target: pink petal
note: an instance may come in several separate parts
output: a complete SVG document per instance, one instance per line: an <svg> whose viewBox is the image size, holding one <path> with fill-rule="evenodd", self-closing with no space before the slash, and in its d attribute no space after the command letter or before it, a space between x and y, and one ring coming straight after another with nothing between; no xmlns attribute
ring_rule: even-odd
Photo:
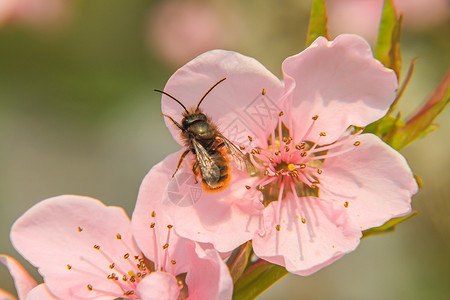
<svg viewBox="0 0 450 300"><path fill-rule="evenodd" d="M69 195L52 198L42 201L30 209L16 221L12 228L11 239L14 246L23 256L39 269L50 291L59 298L66 299L77 299L84 297L98 297L98 299L109 299L113 296L120 297L123 293L120 285L107 278L108 274L114 272L122 277L120 270L128 271L135 262L124 259L124 254L129 253L131 259L140 253L136 247L132 238L130 222L123 209L116 207L107 207L99 201L91 198ZM95 291L89 291L87 287L89 283ZM94 249L94 245L100 245L100 250ZM113 270L109 268L114 262L115 266ZM116 234L121 234L121 239L116 238ZM95 292L99 290L104 292Z"/></svg>
<svg viewBox="0 0 450 300"><path fill-rule="evenodd" d="M211 249L203 250L197 243L187 242L186 249L189 254L191 261L191 268L187 274L186 281L189 291L189 295L188 299L197 300L207 300L211 299L222 300L227 300L232 298L233 290L233 282L228 268L220 256L217 251Z"/></svg>
<svg viewBox="0 0 450 300"><path fill-rule="evenodd" d="M29 292L26 298L26 300L57 300L59 299L52 295L45 284L40 284Z"/></svg>
<svg viewBox="0 0 450 300"><path fill-rule="evenodd" d="M277 213L279 202L275 201L269 204L264 211L265 234L256 234L253 240L253 247L256 255L270 262L284 266L292 273L307 276L330 264L344 255L352 251L358 246L361 234L357 227L350 222L343 208L334 208L332 202L313 197L303 197L298 200L290 193L282 200L281 217L281 222L277 222L278 218ZM276 230L276 224L280 224L280 231ZM307 222L302 222L303 217Z"/></svg>
<svg viewBox="0 0 450 300"><path fill-rule="evenodd" d="M222 134L233 142L240 144L249 144L247 136L252 135L256 141L258 136L264 136L263 132L271 128L270 119L271 114L275 116L280 110L277 102L283 91L283 84L260 63L254 59L235 52L220 50L213 50L199 56L178 70L167 82L164 91L172 95L185 105L187 109L196 107L198 102L213 85L221 79L226 77L227 79L212 90L201 104L200 108L218 127ZM166 96L162 96L162 112L174 118L180 124L184 110L178 103ZM180 130L168 118L164 119L175 140L182 145L184 144L180 137ZM267 95L261 95L264 88Z"/></svg>
<svg viewBox="0 0 450 300"><path fill-rule="evenodd" d="M362 144L353 150L344 154L326 159L322 167L323 173L320 178L321 185L325 188L320 190L320 197L338 201L342 207L346 201L348 206L346 210L351 219L363 230L381 225L392 218L408 214L411 210L411 196L417 192L418 188L411 171L404 157L372 134L364 134L356 137L354 141L358 140ZM334 152L330 149L329 154Z"/></svg>
<svg viewBox="0 0 450 300"><path fill-rule="evenodd" d="M283 64L285 82L288 99L293 101L290 105L294 123L299 139L305 133L311 124L311 118L315 115L319 116L310 135L310 140L315 140L322 131L328 135L320 140L324 143L330 143L335 141L350 125L365 126L384 116L395 97L397 86L396 76L393 71L383 67L378 61L373 58L369 45L360 37L353 35L340 35L334 41L329 42L321 36L309 47L301 53L286 59Z"/></svg>
<svg viewBox="0 0 450 300"><path fill-rule="evenodd" d="M165 272L152 272L143 279L139 284L137 288L137 291L140 296L140 299L145 300L177 300L180 292L180 289L178 285L177 280L173 275Z"/></svg>
<svg viewBox="0 0 450 300"><path fill-rule="evenodd" d="M176 275L187 271L188 263L188 258L185 248L185 239L178 236L174 231L175 228L170 229L170 237L168 226L174 224L169 217L170 212L162 205L163 194L173 172L174 168L164 167L164 162L160 162L150 170L141 184L135 209L132 218L132 222L133 234L139 247L148 259L153 261L157 260L159 265L163 265L165 271L169 271ZM168 242L169 247L163 251L162 246ZM171 260L175 260L175 265L171 264ZM152 223L154 223L154 229L150 228ZM152 212L155 213L153 218ZM169 241L166 240L169 236Z"/></svg>
<svg viewBox="0 0 450 300"><path fill-rule="evenodd" d="M20 264L18 261L11 257L6 255L0 255L0 261L8 268L10 273L14 280L15 286L20 300L21 299L25 299L26 295L38 284L36 282Z"/></svg>
<svg viewBox="0 0 450 300"><path fill-rule="evenodd" d="M232 179L228 187L221 192L211 193L205 190L201 183L195 183L191 168L192 161L185 160L174 178L170 178L175 169L181 152L170 155L152 169L142 183L141 190L145 189L149 186L158 186L163 187L167 185L163 199L164 208L173 223L176 233L186 238L205 243L212 243L217 250L221 252L230 251L252 238L254 231L258 228L262 211L262 204L254 197L250 197L247 193L246 185L250 185L255 180L245 175L240 175L238 171L232 173ZM149 193L141 192L138 198L138 206L140 201L151 201L152 197L145 195Z"/></svg>

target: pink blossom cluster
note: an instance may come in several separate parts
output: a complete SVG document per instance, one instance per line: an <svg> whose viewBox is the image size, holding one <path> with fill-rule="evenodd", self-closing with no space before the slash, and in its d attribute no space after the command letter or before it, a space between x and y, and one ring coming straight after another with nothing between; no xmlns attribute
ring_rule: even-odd
<svg viewBox="0 0 450 300"><path fill-rule="evenodd" d="M369 45L360 37L353 35L340 35L333 42L320 37L304 51L283 61L283 80L278 79L256 60L235 52L220 50L206 52L179 69L168 81L164 91L180 101L187 107L194 107L210 87L223 78L227 79L210 91L202 105L202 110L217 126L223 135L246 153L257 171L251 173L240 170L231 159L231 179L225 189L213 193L203 186L192 170L197 155L188 154L177 173L172 177L183 149L170 155L151 169L142 182L131 222L121 208L105 206L96 199L68 195L47 199L37 204L16 221L12 228L11 237L14 247L40 271L45 283L38 286L13 258L2 256L1 260L12 272L20 299L232 299L233 283L227 267L221 258L249 240L257 257L282 266L294 274L309 275L330 264L356 248L364 230L381 225L390 219L408 214L411 210L411 196L417 192L417 185L405 158L374 135L363 133L364 127L385 115L396 95L397 79L393 72L374 59ZM162 97L162 112L180 122L184 108L166 95ZM168 117L164 119L174 139L183 146L180 130Z"/></svg>

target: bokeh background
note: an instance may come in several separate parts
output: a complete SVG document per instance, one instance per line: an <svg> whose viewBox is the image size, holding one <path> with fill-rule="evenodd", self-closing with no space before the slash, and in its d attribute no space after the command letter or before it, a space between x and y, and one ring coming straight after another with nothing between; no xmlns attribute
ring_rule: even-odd
<svg viewBox="0 0 450 300"><path fill-rule="evenodd" d="M203 1L147 0L0 0L0 252L18 258L39 281L39 274L16 253L9 240L9 230L14 221L32 205L45 198L67 193L93 196L107 204L122 206L131 215L141 180L152 166L179 147L172 139L160 116L160 95L152 91L162 87L175 70L200 53L215 48L234 50L256 58L281 78L281 62L288 56L300 52L304 47L310 1L230 0ZM400 226L396 232L363 240L355 252L310 277L286 276L258 299L450 299L450 162L449 149L450 115L447 110L436 120L442 126L438 131L404 149L403 153L413 169L423 179L424 187L413 200L413 207L421 213L412 220ZM450 66L450 3L446 0L396 0L406 16L402 44L405 67L415 57L419 57L415 74L400 106L405 115L412 112L433 90ZM329 0L330 30L333 36L342 32L361 33L369 42L374 43L382 0ZM13 282L5 268L0 267L0 287L15 294Z"/></svg>

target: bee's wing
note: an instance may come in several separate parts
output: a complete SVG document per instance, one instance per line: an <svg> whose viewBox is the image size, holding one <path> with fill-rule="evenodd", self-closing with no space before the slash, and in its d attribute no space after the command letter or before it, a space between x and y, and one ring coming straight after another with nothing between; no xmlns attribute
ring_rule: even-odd
<svg viewBox="0 0 450 300"><path fill-rule="evenodd" d="M213 187L217 184L220 179L220 169L219 167L210 156L204 147L196 140L192 138L192 143L194 146L196 153L198 163L203 180L210 186Z"/></svg>
<svg viewBox="0 0 450 300"><path fill-rule="evenodd" d="M224 136L220 134L220 137L223 141L227 149L227 150L233 158L235 162L238 169L242 171L247 173L252 174L256 173L256 168L247 156L241 152L241 150Z"/></svg>

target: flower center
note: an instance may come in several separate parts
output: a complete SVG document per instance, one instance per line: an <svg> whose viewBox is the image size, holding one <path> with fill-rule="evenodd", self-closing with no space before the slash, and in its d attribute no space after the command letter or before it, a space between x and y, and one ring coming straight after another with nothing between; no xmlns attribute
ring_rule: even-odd
<svg viewBox="0 0 450 300"><path fill-rule="evenodd" d="M118 242L117 246L124 250L122 257L118 260L117 253L113 257L110 253L116 253L117 249L104 249L98 244L93 245L93 250L100 254L99 258L94 260L90 254L88 258L80 256L81 263L77 263L77 265L67 264L67 270L83 274L88 278L94 276L112 282L119 287L122 293L116 292L107 288L102 289L99 285L105 287L105 283L88 283L86 287L89 293L93 293L91 297L108 296L116 297L114 299L132 299L136 300L140 299L136 292L137 287L140 281L152 272L159 271L173 274L173 268L177 262L173 259L170 260L168 252L169 248L170 233L173 226L167 224L167 236L164 244L160 245L157 225L154 219L150 224L150 228L153 233L154 253L154 257L150 259L146 257L135 248L133 244L130 245L125 242L120 233L116 234L115 238ZM183 276L177 279L181 292L185 285ZM78 234L83 234L85 231L81 226L77 228ZM155 219L156 213L152 212L151 217Z"/></svg>
<svg viewBox="0 0 450 300"><path fill-rule="evenodd" d="M283 113L281 112L278 119L278 125L270 135L267 142L268 146L263 149L259 147L255 147L251 152L251 158L254 164L259 169L258 176L261 178L252 186L247 186L247 190L255 189L262 192L263 198L262 202L266 207L271 203L275 201L282 201L286 193L292 192L295 198L312 196L318 197L320 189L326 189L321 183L321 177L323 173L322 167L326 159L353 150L355 146L359 146L360 142L349 143L358 132L354 132L338 139L336 142L329 144L321 144L320 141L326 136L326 132L320 132L317 137L311 135L312 130L319 116L315 115L312 119L311 125L300 139L297 139L290 134L291 130L282 121ZM302 222L305 223L306 219L302 217ZM280 230L279 224L275 227Z"/></svg>

